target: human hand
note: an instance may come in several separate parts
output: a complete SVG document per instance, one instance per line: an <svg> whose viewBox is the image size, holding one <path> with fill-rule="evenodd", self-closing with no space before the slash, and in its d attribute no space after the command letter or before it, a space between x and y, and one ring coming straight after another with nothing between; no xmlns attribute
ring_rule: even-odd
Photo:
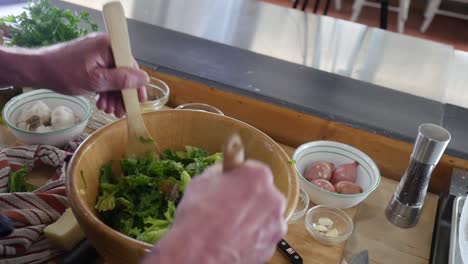
<svg viewBox="0 0 468 264"><path fill-rule="evenodd" d="M257 162L247 161L241 167L223 174L221 165L216 165L209 168L201 175L194 178L189 185L177 209L173 225L169 231L145 259L142 263L207 263L232 263L255 264L264 263L270 259L274 253L276 245L285 234L288 226L283 218L285 207L285 198L276 188L273 181L273 177L269 168Z"/></svg>
<svg viewBox="0 0 468 264"><path fill-rule="evenodd" d="M42 83L51 89L64 94L77 95L91 92L95 92L99 94L99 98L97 102L97 107L107 113L113 113L118 117L124 116L125 111L120 89L138 88L139 101L146 101L146 91L144 87L149 81L147 73L139 69L135 61L135 68L115 68L115 65L110 45L110 41L105 33L94 33L81 38L68 42L55 45L41 50L43 54L43 64L45 68L43 72Z"/></svg>

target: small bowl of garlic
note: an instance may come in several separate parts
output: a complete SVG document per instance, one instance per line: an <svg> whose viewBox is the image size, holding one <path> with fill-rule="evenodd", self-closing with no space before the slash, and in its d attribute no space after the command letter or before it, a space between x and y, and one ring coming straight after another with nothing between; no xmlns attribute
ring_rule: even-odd
<svg viewBox="0 0 468 264"><path fill-rule="evenodd" d="M305 220L305 226L314 239L323 244L328 245L333 245L341 243L347 240L351 236L354 227L352 219L342 210L326 206L319 205L308 210Z"/></svg>
<svg viewBox="0 0 468 264"><path fill-rule="evenodd" d="M82 134L92 113L92 109L89 100L81 96L68 96L44 89L39 89L24 93L16 96L6 103L2 112L2 116L5 123L10 129L14 136L22 142L31 145L40 144L51 145L59 147L65 146L68 142L73 140Z"/></svg>

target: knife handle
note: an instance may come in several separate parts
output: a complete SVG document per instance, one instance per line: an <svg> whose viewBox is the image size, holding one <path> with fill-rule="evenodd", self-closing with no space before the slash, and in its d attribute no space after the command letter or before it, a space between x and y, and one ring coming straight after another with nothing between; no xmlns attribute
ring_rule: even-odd
<svg viewBox="0 0 468 264"><path fill-rule="evenodd" d="M303 259L283 238L277 245L278 248L282 254L286 256L291 264L301 264L303 263Z"/></svg>
<svg viewBox="0 0 468 264"><path fill-rule="evenodd" d="M86 263L90 264L95 263L99 259L99 255L98 253L92 245L87 239L84 239L77 245L75 247L72 251L65 255L61 263L59 264L77 264Z"/></svg>

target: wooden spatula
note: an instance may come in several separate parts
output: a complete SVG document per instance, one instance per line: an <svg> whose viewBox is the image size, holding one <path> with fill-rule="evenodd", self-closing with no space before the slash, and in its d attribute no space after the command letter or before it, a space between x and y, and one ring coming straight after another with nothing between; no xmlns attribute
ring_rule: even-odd
<svg viewBox="0 0 468 264"><path fill-rule="evenodd" d="M122 94L127 114L128 136L128 140L126 152L126 157L141 156L149 152L154 152L161 153L158 146L149 133L144 123L141 113L136 87L128 87L129 89L122 90ZM107 31L109 35L110 40L115 63L117 67L134 67L133 62L133 57L131 53L127 24L122 5L119 1L107 2L103 7L103 14Z"/></svg>

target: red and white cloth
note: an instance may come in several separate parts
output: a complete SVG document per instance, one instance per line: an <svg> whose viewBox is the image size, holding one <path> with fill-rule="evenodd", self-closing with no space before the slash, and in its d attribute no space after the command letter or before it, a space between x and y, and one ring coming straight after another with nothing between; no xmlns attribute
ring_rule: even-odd
<svg viewBox="0 0 468 264"><path fill-rule="evenodd" d="M86 135L84 135L75 141L70 143L64 150L49 146L42 145L36 146L26 146L10 148L0 148L0 213L10 219L15 228L14 232L8 236L0 238L0 263L4 264L44 263L62 253L50 245L43 233L43 229L48 225L53 223L62 215L69 205L65 190L66 162ZM51 166L56 169L54 173L45 184L33 192L15 193L8 193L8 178L10 173L22 168L26 164L29 170L43 166Z"/></svg>

